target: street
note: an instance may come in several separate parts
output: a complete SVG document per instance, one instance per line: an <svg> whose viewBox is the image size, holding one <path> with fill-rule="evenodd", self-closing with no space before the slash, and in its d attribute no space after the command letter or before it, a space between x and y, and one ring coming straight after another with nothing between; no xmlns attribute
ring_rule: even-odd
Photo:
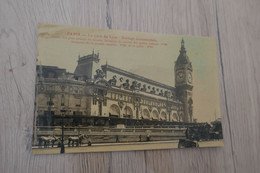
<svg viewBox="0 0 260 173"><path fill-rule="evenodd" d="M144 142L114 143L106 143L92 144L92 146L87 146L87 144L83 144L82 146L78 147L69 147L65 144L65 153L70 153L91 152L99 152L120 151L125 151L127 147L127 150L146 150L159 149L163 149L178 148L178 140L174 140L172 141L160 141ZM59 154L60 152L60 148L54 147L56 148L50 148L52 147L47 148L43 148L33 147L32 149L32 153L35 154ZM223 146L223 140L214 140L212 141L200 141L199 143L199 147L210 147Z"/></svg>

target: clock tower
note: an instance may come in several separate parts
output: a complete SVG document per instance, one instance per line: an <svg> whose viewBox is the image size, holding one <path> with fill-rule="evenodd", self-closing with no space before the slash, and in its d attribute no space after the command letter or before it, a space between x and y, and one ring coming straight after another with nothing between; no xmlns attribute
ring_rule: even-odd
<svg viewBox="0 0 260 173"><path fill-rule="evenodd" d="M176 95L183 104L183 116L182 118L184 122L192 122L193 120L193 102L192 98L193 80L192 71L193 71L191 62L190 61L188 56L187 56L184 44L184 40L182 38L180 53L176 62L175 63L175 79Z"/></svg>

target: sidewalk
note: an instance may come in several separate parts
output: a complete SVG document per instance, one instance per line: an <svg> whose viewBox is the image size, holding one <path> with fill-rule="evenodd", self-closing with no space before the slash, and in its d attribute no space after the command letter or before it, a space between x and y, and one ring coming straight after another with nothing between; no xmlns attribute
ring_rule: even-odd
<svg viewBox="0 0 260 173"><path fill-rule="evenodd" d="M142 142L121 143L106 143L92 144L92 146L87 146L87 144L83 144L82 146L78 147L71 147L65 146L65 153L70 153L91 152L100 152L121 151L125 151L127 147L127 150L142 150L163 149L167 149L178 148L178 140L173 140L175 141L162 141ZM59 154L60 152L60 148L55 147L57 148L33 148L32 151L33 154ZM223 140L215 140L213 141L203 141L199 142L199 147L204 147L223 146Z"/></svg>

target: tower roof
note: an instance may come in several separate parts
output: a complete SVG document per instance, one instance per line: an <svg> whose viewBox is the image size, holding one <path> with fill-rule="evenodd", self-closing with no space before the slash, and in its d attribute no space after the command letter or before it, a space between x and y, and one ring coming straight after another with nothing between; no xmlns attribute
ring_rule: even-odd
<svg viewBox="0 0 260 173"><path fill-rule="evenodd" d="M91 78L93 71L92 73L93 67L93 62L98 63L100 59L99 58L99 53L94 53L94 49L92 53L93 54L91 54L84 56L80 57L80 55L78 59L78 64L74 72L75 75L78 76L88 76L88 78Z"/></svg>
<svg viewBox="0 0 260 173"><path fill-rule="evenodd" d="M184 41L182 38L181 45L180 53L176 62L176 65L181 64L190 64L191 63L188 56L187 57L186 50L184 45Z"/></svg>

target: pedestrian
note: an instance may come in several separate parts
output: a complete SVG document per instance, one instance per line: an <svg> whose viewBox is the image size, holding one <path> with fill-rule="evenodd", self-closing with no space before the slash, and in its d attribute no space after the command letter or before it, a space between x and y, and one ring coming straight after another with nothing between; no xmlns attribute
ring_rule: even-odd
<svg viewBox="0 0 260 173"><path fill-rule="evenodd" d="M120 136L116 135L116 143L120 142L119 141L119 137Z"/></svg>
<svg viewBox="0 0 260 173"><path fill-rule="evenodd" d="M150 141L150 136L151 135L147 134L146 139L146 141Z"/></svg>
<svg viewBox="0 0 260 173"><path fill-rule="evenodd" d="M91 146L92 144L90 140L88 142L88 146Z"/></svg>
<svg viewBox="0 0 260 173"><path fill-rule="evenodd" d="M187 128L185 132L186 139L190 138L189 137L189 134L188 130L190 129Z"/></svg>

